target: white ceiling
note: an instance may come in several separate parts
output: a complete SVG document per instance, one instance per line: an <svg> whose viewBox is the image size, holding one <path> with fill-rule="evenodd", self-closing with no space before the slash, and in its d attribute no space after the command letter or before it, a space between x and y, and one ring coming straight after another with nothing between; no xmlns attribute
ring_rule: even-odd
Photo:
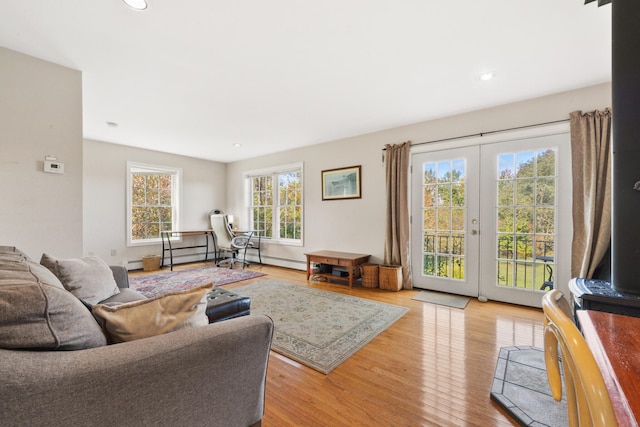
<svg viewBox="0 0 640 427"><path fill-rule="evenodd" d="M223 162L234 161L563 91L611 81L611 6L583 5L584 0L235 0L149 0L150 8L141 12L130 9L120 0L1 0L0 5L0 45L82 71L84 137ZM496 72L496 79L483 83L477 76L489 70ZM106 121L119 123L117 129L106 125Z"/></svg>

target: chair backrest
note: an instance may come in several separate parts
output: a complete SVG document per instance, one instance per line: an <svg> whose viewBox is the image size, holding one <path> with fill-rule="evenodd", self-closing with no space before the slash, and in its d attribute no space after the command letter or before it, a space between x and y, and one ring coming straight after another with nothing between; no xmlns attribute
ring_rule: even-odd
<svg viewBox="0 0 640 427"><path fill-rule="evenodd" d="M560 401L562 396L562 382L559 363L559 349L562 362L569 417L569 423L570 427L584 426L605 427L618 425L610 398L602 375L592 353L580 332L567 314L569 307L562 294L559 290L553 290L546 293L542 299L542 306L545 316L544 342L545 352L545 362L552 395L556 401Z"/></svg>
<svg viewBox="0 0 640 427"><path fill-rule="evenodd" d="M229 235L228 222L225 214L211 214L210 217L211 226L214 234L216 238L216 243L219 248L226 249L232 249L231 239L233 237Z"/></svg>

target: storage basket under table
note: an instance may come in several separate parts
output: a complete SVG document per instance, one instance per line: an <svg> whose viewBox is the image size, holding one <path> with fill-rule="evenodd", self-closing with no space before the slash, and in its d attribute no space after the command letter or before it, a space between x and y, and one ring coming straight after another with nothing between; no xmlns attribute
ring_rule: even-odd
<svg viewBox="0 0 640 427"><path fill-rule="evenodd" d="M402 267L399 265L379 265L379 287L382 289L394 291L398 291L402 288L403 284Z"/></svg>

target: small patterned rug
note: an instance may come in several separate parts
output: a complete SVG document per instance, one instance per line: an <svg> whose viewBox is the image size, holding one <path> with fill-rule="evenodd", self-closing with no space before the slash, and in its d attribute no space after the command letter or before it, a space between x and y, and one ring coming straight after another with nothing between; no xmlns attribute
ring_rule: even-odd
<svg viewBox="0 0 640 427"><path fill-rule="evenodd" d="M564 390L562 402L556 402L552 396L547 377L543 349L529 346L501 348L497 362L490 397L497 403L522 427L561 427L568 426L568 413Z"/></svg>
<svg viewBox="0 0 640 427"><path fill-rule="evenodd" d="M237 293L251 298L251 312L267 315L273 319L275 328L272 346L273 350L325 374L329 373L406 313L407 308L289 283L273 280L265 280L232 289Z"/></svg>
<svg viewBox="0 0 640 427"><path fill-rule="evenodd" d="M266 275L263 273L257 272L246 269L234 269L214 267L201 267L199 268L162 273L153 275L129 278L130 287L148 297L152 297L173 291L190 289L199 285L211 282L216 286L223 285Z"/></svg>

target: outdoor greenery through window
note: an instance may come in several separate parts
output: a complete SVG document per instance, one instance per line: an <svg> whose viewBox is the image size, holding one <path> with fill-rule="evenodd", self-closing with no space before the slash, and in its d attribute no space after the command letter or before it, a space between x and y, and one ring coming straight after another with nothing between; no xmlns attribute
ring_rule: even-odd
<svg viewBox="0 0 640 427"><path fill-rule="evenodd" d="M464 159L455 159L445 161L425 163L423 167L423 267L422 271L423 275L462 280L465 278L465 230L466 202L465 198L466 166Z"/></svg>
<svg viewBox="0 0 640 427"><path fill-rule="evenodd" d="M250 204L249 209L250 223L260 236L274 239L295 242L302 242L303 211L302 206L302 165L295 165L261 172L247 173L247 178L249 182L249 196Z"/></svg>
<svg viewBox="0 0 640 427"><path fill-rule="evenodd" d="M128 163L128 216L129 244L136 244L160 241L160 232L178 228L178 213L179 203L178 190L181 173L179 169Z"/></svg>
<svg viewBox="0 0 640 427"><path fill-rule="evenodd" d="M534 290L540 290L546 281L553 281L552 274L554 265L556 202L556 149L544 149L542 150L512 153L503 153L498 156L497 182L498 202L496 209L497 231L497 285Z"/></svg>

